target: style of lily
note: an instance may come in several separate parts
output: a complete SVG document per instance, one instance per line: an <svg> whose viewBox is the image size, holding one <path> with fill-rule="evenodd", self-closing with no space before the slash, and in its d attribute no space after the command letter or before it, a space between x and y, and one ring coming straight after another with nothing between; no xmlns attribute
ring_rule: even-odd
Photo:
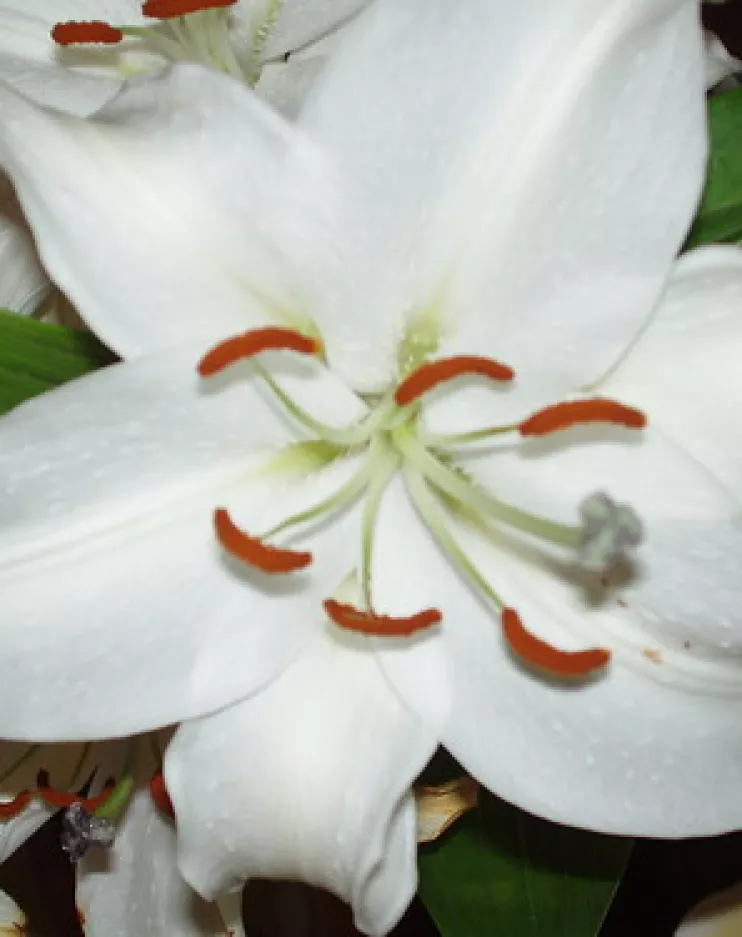
<svg viewBox="0 0 742 937"><path fill-rule="evenodd" d="M330 50L348 24L366 4L368 0L333 0L320 5L300 0L151 0L145 3L126 0L4 0L0 4L0 77L37 101L82 115L91 114L118 93L125 79L161 70L173 61L195 61L227 73L250 86L287 115L293 116ZM0 306L22 313L45 312L41 306L51 288L12 200L6 193L6 181L0 193Z"/></svg>
<svg viewBox="0 0 742 937"><path fill-rule="evenodd" d="M361 930L382 935L399 919L416 888L413 782L440 743L489 789L528 810L559 821L616 833L681 836L719 832L740 825L742 768L739 582L739 334L742 258L733 247L698 251L675 263L702 186L706 147L702 39L696 3L665 0L495 2L491 0L380 0L358 19L314 86L295 126L287 124L238 82L189 64L129 88L92 120L51 113L5 90L0 149L49 271L90 325L127 360L21 406L0 423L2 635L7 674L0 687L0 735L23 739L99 739L182 722L165 755L165 778L177 816L180 869L207 898L252 876L307 879L349 900Z"/></svg>

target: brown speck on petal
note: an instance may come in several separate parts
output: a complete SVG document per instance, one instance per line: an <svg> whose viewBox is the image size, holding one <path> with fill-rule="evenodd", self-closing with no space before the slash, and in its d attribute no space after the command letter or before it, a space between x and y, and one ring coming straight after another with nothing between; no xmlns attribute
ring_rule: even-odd
<svg viewBox="0 0 742 937"><path fill-rule="evenodd" d="M663 664L663 657L661 651L657 649L646 648L641 652L647 659L656 664Z"/></svg>
<svg viewBox="0 0 742 937"><path fill-rule="evenodd" d="M478 804L479 785L473 778L466 776L438 786L422 786L414 788L417 810L417 839L419 843L427 843L436 840L444 833L462 816Z"/></svg>

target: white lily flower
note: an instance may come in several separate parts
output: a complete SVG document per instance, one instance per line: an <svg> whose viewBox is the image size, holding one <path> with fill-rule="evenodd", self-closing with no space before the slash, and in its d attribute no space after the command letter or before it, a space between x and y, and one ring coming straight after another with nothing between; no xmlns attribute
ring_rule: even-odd
<svg viewBox="0 0 742 937"><path fill-rule="evenodd" d="M166 777L178 818L181 870L207 898L254 875L306 878L350 900L361 930L384 934L402 914L415 889L415 810L410 785L440 741L490 790L545 817L610 832L679 836L717 832L739 825L742 775L738 501L739 306L742 301L742 258L732 247L700 251L673 265L702 186L705 151L702 42L695 3L659 0L614 3L381 0L359 20L311 93L296 128L285 124L239 84L192 65L130 88L92 121L47 112L5 91L0 148L50 272L101 337L132 359L21 406L0 423L2 632L8 669L0 690L0 734L28 738L108 737L184 720L166 754ZM307 354L269 353L208 378L232 359L274 344ZM474 368L501 382L442 380ZM606 418L628 426L570 424Z"/></svg>
<svg viewBox="0 0 742 937"><path fill-rule="evenodd" d="M0 5L0 77L36 101L80 114L92 113L117 93L125 79L162 70L171 61L194 61L213 67L253 86L274 105L293 115L339 33L369 1L365 0L330 0L321 4L305 0L75 0L1 0Z"/></svg>
<svg viewBox="0 0 742 937"><path fill-rule="evenodd" d="M127 77L161 71L171 61L194 60L226 72L256 88L259 94L284 113L293 117L334 43L368 0L333 0L320 5L311 0L232 0L226 5L207 0L200 3L120 0L4 0L0 4L0 78L38 102L83 115L92 113L117 94ZM51 289L22 219L18 217L12 200L5 199L6 181L0 178L0 306L22 313L33 313ZM111 44L59 44L51 37L55 27L63 39L85 34L92 20L103 30L101 17L123 27L120 41ZM178 6L195 9L184 16L172 18ZM149 17L142 9L151 9Z"/></svg>

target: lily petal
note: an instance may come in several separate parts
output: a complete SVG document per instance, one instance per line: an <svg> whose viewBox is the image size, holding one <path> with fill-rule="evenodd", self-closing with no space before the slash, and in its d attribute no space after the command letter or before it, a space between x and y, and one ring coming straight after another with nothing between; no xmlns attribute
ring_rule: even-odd
<svg viewBox="0 0 742 937"><path fill-rule="evenodd" d="M331 0L320 5L312 0L284 0L280 5L280 12L268 34L263 54L265 60L277 59L288 52L302 51L340 30L356 17L363 9L369 6L370 0ZM240 7L247 7L249 4L241 4L235 9L236 17L240 16Z"/></svg>
<svg viewBox="0 0 742 937"><path fill-rule="evenodd" d="M716 246L695 250L681 257L674 268L666 289L653 317L634 346L608 377L595 389L600 395L615 396L646 411L651 422L660 424L664 430L733 492L739 492L742 481L742 427L738 412L738 402L742 397L742 374L739 365L742 350L742 250L735 247Z"/></svg>
<svg viewBox="0 0 742 937"><path fill-rule="evenodd" d="M209 718L184 724L177 732L165 756L165 775L178 820L180 866L187 880L205 897L238 886L248 877L297 878L325 888L352 904L358 928L369 935L385 935L403 914L416 889L415 805L409 786L435 750L435 740L392 694L367 647L332 632L319 635L311 647L276 681L255 697Z"/></svg>
<svg viewBox="0 0 742 937"><path fill-rule="evenodd" d="M161 76L133 84L91 120L45 111L5 88L0 93L5 118L0 129L0 158L14 182L46 267L92 329L120 354L129 356L199 336L215 340L249 328L289 320L291 325L306 323L307 311L294 307L284 266L261 234L260 223L270 201L286 147L297 138L293 130L244 87L222 75L194 65L180 65ZM306 146L297 144L296 157L312 163Z"/></svg>
<svg viewBox="0 0 742 937"><path fill-rule="evenodd" d="M4 892L0 890L0 935L5 935L5 937L16 937L27 933L27 921L26 916L22 910L14 900Z"/></svg>
<svg viewBox="0 0 742 937"><path fill-rule="evenodd" d="M568 685L535 673L517 662L502 640L498 613L463 586L458 576L424 530L402 491L389 485L379 523L373 571L375 601L393 610L401 603L435 605L445 613L441 627L414 644L383 647L378 652L383 667L400 696L425 719L437 726L442 742L469 772L495 793L529 811L560 822L613 833L670 837L713 834L740 826L742 809L735 792L742 779L742 749L738 729L742 708L742 696L693 692L669 679L663 683L663 663L617 651L605 674L581 685ZM598 606L568 577L504 538L482 539L451 519L451 529L483 574L542 639L564 649L620 645L621 627L634 628L631 606L624 608L609 600ZM682 584L659 566L649 576L659 575L668 593ZM693 561L680 571L693 581Z"/></svg>
<svg viewBox="0 0 742 937"><path fill-rule="evenodd" d="M694 908L681 924L675 933L675 937L734 937L742 928L742 882L732 887L707 898Z"/></svg>
<svg viewBox="0 0 742 937"><path fill-rule="evenodd" d="M592 380L616 356L640 326L661 289L665 271L682 242L702 185L706 143L701 42L695 3L658 0L599 5L583 0L555 4L539 0L509 5L470 0L452 4L444 0L382 0L358 18L302 108L300 125L330 153L343 195L333 240L344 248L334 259L319 240L299 244L305 264L316 271L316 317L326 338L331 362L356 386L387 382L401 332L415 315L439 318L447 352L477 350L515 365L525 391L531 382L544 395Z"/></svg>
<svg viewBox="0 0 742 937"><path fill-rule="evenodd" d="M218 391L197 387L195 365L203 350L200 346L112 367L33 400L12 412L0 425L3 536L0 562L3 602L0 616L5 672L0 688L0 735L23 739L88 738L124 735L209 712L256 689L290 661L309 637L301 610L327 596L347 570L343 550L349 518L341 519L326 532L311 532L301 544L311 550L320 537L322 561L309 573L276 584L226 558L216 542L212 518L215 507L227 507L237 523L256 533L329 495L357 468L352 460L343 460L301 482L265 472L267 459L296 434L249 371ZM302 363L291 380L302 385L301 397L317 415L357 416L363 406L321 367Z"/></svg>
<svg viewBox="0 0 742 937"><path fill-rule="evenodd" d="M145 785L135 792L118 826L115 841L110 850L89 852L79 863L77 869L77 903L83 918L86 937L171 937L175 934L187 937L221 937L225 931L224 924L216 907L199 899L181 877L176 864L176 833L173 824L159 814Z"/></svg>
<svg viewBox="0 0 742 937"><path fill-rule="evenodd" d="M48 279L40 264L33 241L14 194L7 181L0 177L0 307L24 314L33 312L50 288Z"/></svg>

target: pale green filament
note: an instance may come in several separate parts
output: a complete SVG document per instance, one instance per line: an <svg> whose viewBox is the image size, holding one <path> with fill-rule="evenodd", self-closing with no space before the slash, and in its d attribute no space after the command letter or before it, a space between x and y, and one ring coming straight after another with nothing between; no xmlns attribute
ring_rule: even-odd
<svg viewBox="0 0 742 937"><path fill-rule="evenodd" d="M251 47L253 66L252 72L248 79L250 84L255 84L260 76L261 66L261 61L269 34L277 22L284 4L284 0L269 0L265 16L254 32Z"/></svg>
<svg viewBox="0 0 742 937"><path fill-rule="evenodd" d="M361 583L364 603L367 611L373 611L371 592L371 576L374 538L377 518L383 494L399 465L399 455L392 449L385 445L375 456L375 471L368 487L361 525Z"/></svg>
<svg viewBox="0 0 742 937"><path fill-rule="evenodd" d="M582 528L552 521L519 509L494 497L480 487L467 480L437 459L410 431L406 425L394 431L395 443L408 460L414 465L440 490L473 511L493 518L528 534L571 549L577 548L581 542Z"/></svg>
<svg viewBox="0 0 742 937"><path fill-rule="evenodd" d="M422 440L424 445L434 448L445 448L484 440L511 433L518 430L519 424L488 427L478 430L458 434L424 435Z"/></svg>
<svg viewBox="0 0 742 937"><path fill-rule="evenodd" d="M93 816L109 819L114 819L120 815L127 805L133 791L135 783L131 767L135 749L140 742L139 740L130 740L127 744L126 754L121 774L113 791L103 804L93 812Z"/></svg>
<svg viewBox="0 0 742 937"><path fill-rule="evenodd" d="M409 494L432 534L464 577L470 579L500 611L505 607L506 603L492 588L486 579L461 548L449 530L446 517L438 502L430 492L427 481L422 472L410 463L404 463L403 472Z"/></svg>

